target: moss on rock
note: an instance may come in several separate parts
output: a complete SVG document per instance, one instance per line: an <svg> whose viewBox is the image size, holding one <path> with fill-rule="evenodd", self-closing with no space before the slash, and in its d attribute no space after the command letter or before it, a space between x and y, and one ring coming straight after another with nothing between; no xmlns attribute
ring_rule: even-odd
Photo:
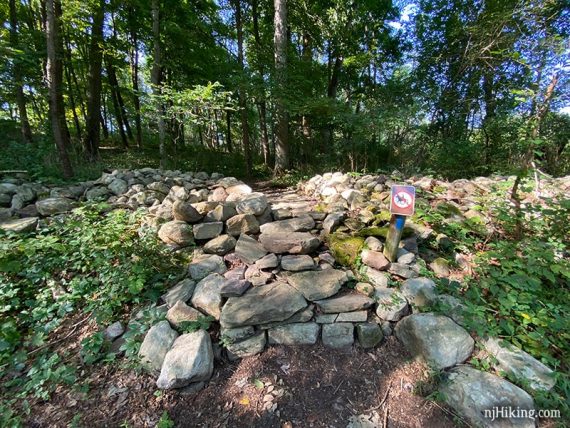
<svg viewBox="0 0 570 428"><path fill-rule="evenodd" d="M353 267L364 245L364 238L360 236L352 236L344 233L336 232L328 235L327 242L333 256L338 263L344 266Z"/></svg>

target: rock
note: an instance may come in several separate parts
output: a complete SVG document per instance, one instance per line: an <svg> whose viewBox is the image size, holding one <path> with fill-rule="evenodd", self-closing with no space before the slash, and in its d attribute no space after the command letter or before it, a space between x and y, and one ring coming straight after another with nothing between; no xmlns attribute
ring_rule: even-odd
<svg viewBox="0 0 570 428"><path fill-rule="evenodd" d="M227 268L221 256L215 255L204 255L195 257L192 262L189 266L189 272L192 279L196 280L200 280L212 273L217 273L221 275L227 271Z"/></svg>
<svg viewBox="0 0 570 428"><path fill-rule="evenodd" d="M147 333L142 343L138 354L141 360L142 364L146 366L151 372L155 373L159 372L163 364L165 357L178 335L170 326L169 321L163 320L151 327Z"/></svg>
<svg viewBox="0 0 570 428"><path fill-rule="evenodd" d="M323 300L317 300L315 302L323 313L333 313L350 312L369 308L374 304L374 300L359 293L357 294L349 294L334 297Z"/></svg>
<svg viewBox="0 0 570 428"><path fill-rule="evenodd" d="M117 196L121 195L127 192L128 188L127 182L121 179L117 178L112 181L108 186L109 190L114 194Z"/></svg>
<svg viewBox="0 0 570 428"><path fill-rule="evenodd" d="M0 193L0 206L6 207L10 207L12 199L12 195L4 193Z"/></svg>
<svg viewBox="0 0 570 428"><path fill-rule="evenodd" d="M252 283L247 280L241 280L227 279L222 286L220 290L220 295L223 297L238 297L240 296L251 287Z"/></svg>
<svg viewBox="0 0 570 428"><path fill-rule="evenodd" d="M397 324L395 330L396 335L412 355L419 356L436 369L444 369L461 363L468 359L474 349L474 341L467 332L448 317L429 313L418 313L406 317Z"/></svg>
<svg viewBox="0 0 570 428"><path fill-rule="evenodd" d="M410 278L414 278L419 276L417 272L410 267L410 266L398 263L391 263L391 264L388 270L390 273L406 279Z"/></svg>
<svg viewBox="0 0 570 428"><path fill-rule="evenodd" d="M366 349L368 348L372 348L379 344L383 339L384 335L380 326L376 323L367 323L363 324L356 324L356 331L359 342L362 347Z"/></svg>
<svg viewBox="0 0 570 428"><path fill-rule="evenodd" d="M279 265L279 261L278 257L274 254L270 253L255 262L255 266L259 269L271 269L275 268Z"/></svg>
<svg viewBox="0 0 570 428"><path fill-rule="evenodd" d="M327 236L327 242L332 253L336 261L343 266L354 267L360 254L364 244L364 238L356 236L353 236L338 232L336 232Z"/></svg>
<svg viewBox="0 0 570 428"><path fill-rule="evenodd" d="M390 266L390 263L383 254L383 253L366 249L361 252L362 261L364 264L380 271L385 270Z"/></svg>
<svg viewBox="0 0 570 428"><path fill-rule="evenodd" d="M205 221L210 222L216 222L220 221L225 222L232 217L236 216L237 212L233 204L227 203L223 203L225 204L220 204L206 214Z"/></svg>
<svg viewBox="0 0 570 428"><path fill-rule="evenodd" d="M323 324L322 329L322 341L325 346L333 348L340 348L353 345L354 339L354 326L350 323L334 323L332 324Z"/></svg>
<svg viewBox="0 0 570 428"><path fill-rule="evenodd" d="M492 363L493 367L527 383L534 391L548 391L552 389L556 382L553 371L545 365L527 353L516 347L504 341L493 338L489 338L483 342L486 351L493 358Z"/></svg>
<svg viewBox="0 0 570 428"><path fill-rule="evenodd" d="M162 182L156 181L157 182L152 182L147 185L147 189L166 195L170 192L170 189L168 185Z"/></svg>
<svg viewBox="0 0 570 428"><path fill-rule="evenodd" d="M228 195L224 188L222 187L216 187L212 193L212 200L214 201L221 202L225 201Z"/></svg>
<svg viewBox="0 0 570 428"><path fill-rule="evenodd" d="M213 372L213 353L211 341L209 334L203 330L199 330L191 333L184 334L177 338L171 348L166 355L157 384L158 388L163 389L169 389L185 387L191 383L205 381L209 380Z"/></svg>
<svg viewBox="0 0 570 428"><path fill-rule="evenodd" d="M116 321L110 325L104 330L103 335L106 340L110 342L111 342L123 335L125 331L124 327L120 321Z"/></svg>
<svg viewBox="0 0 570 428"><path fill-rule="evenodd" d="M435 303L441 308L440 312L444 313L452 319L458 324L464 326L465 322L464 314L467 308L459 299L450 295L443 294L441 295L436 295L435 299ZM485 321L481 321L482 324Z"/></svg>
<svg viewBox="0 0 570 428"><path fill-rule="evenodd" d="M168 311L166 315L166 319L175 327L179 327L183 324L181 323L197 321L201 317L205 317L202 313L195 309L187 305L184 301L178 300Z"/></svg>
<svg viewBox="0 0 570 428"><path fill-rule="evenodd" d="M411 305L416 307L420 307L433 304L436 298L435 283L431 280L427 278L415 278L413 279L409 279L403 282L400 289L401 292Z"/></svg>
<svg viewBox="0 0 570 428"><path fill-rule="evenodd" d="M228 195L237 194L241 194L243 195L252 193L252 189L248 185L241 183L237 183L228 186L224 186L226 191Z"/></svg>
<svg viewBox="0 0 570 428"><path fill-rule="evenodd" d="M85 192L85 199L88 201L99 201L107 199L110 195L111 194L110 190L106 187L93 187Z"/></svg>
<svg viewBox="0 0 570 428"><path fill-rule="evenodd" d="M373 251L382 252L383 250L383 246L382 242L378 239L372 236L370 236L366 238L365 243L366 247L370 250Z"/></svg>
<svg viewBox="0 0 570 428"><path fill-rule="evenodd" d="M29 218L13 219L6 220L0 222L0 229L1 229L7 232L22 233L28 232L32 231L36 229L38 225L39 219L38 217L27 217Z"/></svg>
<svg viewBox="0 0 570 428"><path fill-rule="evenodd" d="M267 254L267 252L263 246L256 240L248 235L242 234L237 241L235 249L235 252L239 259L248 264L252 264Z"/></svg>
<svg viewBox="0 0 570 428"><path fill-rule="evenodd" d="M7 182L3 183L0 183L0 193L11 195L15 194L18 190L18 186L15 184Z"/></svg>
<svg viewBox="0 0 570 428"><path fill-rule="evenodd" d="M176 200L172 206L172 214L175 220L180 220L189 223L196 223L202 220L203 215L200 213L188 202L180 200Z"/></svg>
<svg viewBox="0 0 570 428"><path fill-rule="evenodd" d="M379 318L386 321L391 321L395 322L399 320L410 312L407 300L401 293L394 289L382 287L376 287L374 294L374 298L378 303L376 313Z"/></svg>
<svg viewBox="0 0 570 428"><path fill-rule="evenodd" d="M261 353L265 349L266 341L266 333L267 332L263 331L252 337L236 343L228 344L227 348L228 352L228 356L232 361L241 358L252 356Z"/></svg>
<svg viewBox="0 0 570 428"><path fill-rule="evenodd" d="M374 287L384 287L384 288L388 286L388 275L384 273L370 267L366 266L361 269L361 272L368 280Z"/></svg>
<svg viewBox="0 0 570 428"><path fill-rule="evenodd" d="M315 226L315 222L313 218L309 215L304 215L288 219L265 224L260 227L261 233L270 233L303 232L312 230Z"/></svg>
<svg viewBox="0 0 570 428"><path fill-rule="evenodd" d="M245 327L221 329L220 336L228 343L234 343L248 338L254 335L255 333L253 326L245 326Z"/></svg>
<svg viewBox="0 0 570 428"><path fill-rule="evenodd" d="M194 238L192 232L192 227L182 221L175 220L163 224L159 230L158 235L161 240L167 244L182 247L194 244Z"/></svg>
<svg viewBox="0 0 570 428"><path fill-rule="evenodd" d="M49 216L66 212L70 211L77 205L73 200L61 197L59 198L49 198L41 200L36 202L36 207L40 215L45 216Z"/></svg>
<svg viewBox="0 0 570 428"><path fill-rule="evenodd" d="M323 231L328 234L334 232L342 223L346 216L344 212L336 212L328 215L323 223Z"/></svg>
<svg viewBox="0 0 570 428"><path fill-rule="evenodd" d="M320 240L309 233L303 232L281 232L277 233L262 233L259 237L259 241L268 252L280 254L284 253L299 254L308 254L316 250L320 245Z"/></svg>
<svg viewBox="0 0 570 428"><path fill-rule="evenodd" d="M271 208L268 206L264 212L256 217L261 228L262 225L269 223L273 221L273 218L271 214Z"/></svg>
<svg viewBox="0 0 570 428"><path fill-rule="evenodd" d="M266 196L261 193L252 193L244 198L236 205L236 209L239 214L252 214L258 216L262 214L266 209L268 205Z"/></svg>
<svg viewBox="0 0 570 428"><path fill-rule="evenodd" d="M343 270L330 269L319 271L308 271L292 274L288 276L287 281L308 300L312 301L324 299L337 293L341 287L348 279L346 274Z"/></svg>
<svg viewBox="0 0 570 428"><path fill-rule="evenodd" d="M305 308L299 311L290 317L283 321L264 324L256 326L260 329L267 329L272 328L283 325L295 323L305 323L310 321L313 317L314 313L313 314L314 305L310 305Z"/></svg>
<svg viewBox="0 0 570 428"><path fill-rule="evenodd" d="M247 265L242 265L234 268L228 271L223 276L227 279L237 280L241 280L245 278L245 273L247 269ZM231 253L230 255L235 255L235 253Z"/></svg>
<svg viewBox="0 0 570 428"><path fill-rule="evenodd" d="M294 271L294 272L314 269L315 265L313 259L308 255L284 255L281 260L281 265L282 269L289 271Z"/></svg>
<svg viewBox="0 0 570 428"><path fill-rule="evenodd" d="M260 269L255 265L250 265L245 273L245 278L251 282L254 287L260 286L268 283L273 277L273 272L264 271Z"/></svg>
<svg viewBox="0 0 570 428"><path fill-rule="evenodd" d="M510 427L535 428L535 419L513 418L508 416L509 409L518 410L534 410L534 403L532 397L520 388L501 378L492 374L480 371L468 366L461 366L453 368L446 376L446 380L442 384L439 389L444 401L470 423L474 426L494 427L505 428ZM501 418L496 410L505 412L505 418Z"/></svg>
<svg viewBox="0 0 570 428"><path fill-rule="evenodd" d="M307 303L301 294L292 287L284 283L276 282L261 287L249 289L243 296L229 298L222 310L220 322L223 327L237 327L249 325L253 325L284 321L306 307Z"/></svg>
<svg viewBox="0 0 570 428"><path fill-rule="evenodd" d="M208 254L216 254L222 256L226 254L235 248L236 244L236 240L230 235L220 235L206 243L203 248L204 252Z"/></svg>
<svg viewBox="0 0 570 428"><path fill-rule="evenodd" d="M360 293L366 296L371 297L374 295L374 288L371 284L362 282L358 282L355 287L355 290Z"/></svg>
<svg viewBox="0 0 570 428"><path fill-rule="evenodd" d="M312 345L316 343L319 335L320 328L319 324L312 322L306 323L295 323L283 325L272 328L268 331L268 336L269 344L292 345Z"/></svg>
<svg viewBox="0 0 570 428"><path fill-rule="evenodd" d="M446 259L439 257L432 261L429 265L430 267L435 274L439 277L448 277L450 274L449 262Z"/></svg>
<svg viewBox="0 0 570 428"><path fill-rule="evenodd" d="M223 227L223 222L208 222L206 223L202 223L194 225L193 228L194 238L198 240L205 240L214 238L218 236L222 233Z"/></svg>
<svg viewBox="0 0 570 428"><path fill-rule="evenodd" d="M165 294L161 296L163 301L169 306L167 307L172 307L179 301L186 302L192 297L195 287L195 282L190 279L184 279L168 290Z"/></svg>
<svg viewBox="0 0 570 428"><path fill-rule="evenodd" d="M398 264L408 265L413 263L414 262L416 258L415 254L411 253L412 252L407 252L407 253L400 255L397 260Z"/></svg>
<svg viewBox="0 0 570 428"><path fill-rule="evenodd" d="M336 261L334 257L329 253L328 252L324 252L319 254L319 260L328 264L333 267Z"/></svg>
<svg viewBox="0 0 570 428"><path fill-rule="evenodd" d="M227 233L233 236L238 236L242 234L257 234L259 231L259 224L255 216L251 214L240 214L232 217L227 220L226 225Z"/></svg>
<svg viewBox="0 0 570 428"><path fill-rule="evenodd" d="M225 283L226 279L218 273L211 273L197 284L192 297L191 300L193 306L212 316L218 321L220 318L221 308L222 304L221 287Z"/></svg>
<svg viewBox="0 0 570 428"><path fill-rule="evenodd" d="M368 318L368 310L364 310L360 311L347 312L339 313L335 321L336 322L349 322L353 323L366 322Z"/></svg>

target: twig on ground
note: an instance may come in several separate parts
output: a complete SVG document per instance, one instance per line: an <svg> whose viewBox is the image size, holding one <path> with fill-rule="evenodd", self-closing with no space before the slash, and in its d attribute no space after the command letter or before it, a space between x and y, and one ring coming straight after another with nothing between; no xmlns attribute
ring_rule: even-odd
<svg viewBox="0 0 570 428"><path fill-rule="evenodd" d="M342 384L343 384L344 380L342 380L338 385L333 392L333 395L335 395L339 389Z"/></svg>
<svg viewBox="0 0 570 428"><path fill-rule="evenodd" d="M387 428L388 419L388 415L389 409L387 406L384 413L383 426L383 428Z"/></svg>
<svg viewBox="0 0 570 428"><path fill-rule="evenodd" d="M373 410L376 410L382 407L382 406L386 401L388 397L390 390L392 386L392 381L390 381L384 396L381 401L378 405L364 411L365 413L369 412Z"/></svg>
<svg viewBox="0 0 570 428"><path fill-rule="evenodd" d="M76 331L78 327L86 321L91 318L91 313L86 317L84 318L72 326L72 330L64 337L47 343L39 347L28 352L28 356L32 355L44 349L64 341L73 335Z"/></svg>

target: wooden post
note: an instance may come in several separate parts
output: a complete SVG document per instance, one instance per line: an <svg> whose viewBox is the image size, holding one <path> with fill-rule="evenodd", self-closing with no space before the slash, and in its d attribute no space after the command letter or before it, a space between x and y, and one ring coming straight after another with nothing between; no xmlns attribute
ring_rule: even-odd
<svg viewBox="0 0 570 428"><path fill-rule="evenodd" d="M406 217L402 215L393 214L391 217L389 228L387 236L383 253L390 262L394 262L397 260L397 256L399 245L402 235L404 228Z"/></svg>

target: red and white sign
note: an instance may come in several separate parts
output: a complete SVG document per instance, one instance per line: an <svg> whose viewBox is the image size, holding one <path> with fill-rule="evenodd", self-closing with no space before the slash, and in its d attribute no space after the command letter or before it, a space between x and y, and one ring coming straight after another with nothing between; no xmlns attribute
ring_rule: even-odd
<svg viewBox="0 0 570 428"><path fill-rule="evenodd" d="M390 212L394 214L409 216L413 215L415 207L415 186L398 185L394 185L391 189L391 193Z"/></svg>

